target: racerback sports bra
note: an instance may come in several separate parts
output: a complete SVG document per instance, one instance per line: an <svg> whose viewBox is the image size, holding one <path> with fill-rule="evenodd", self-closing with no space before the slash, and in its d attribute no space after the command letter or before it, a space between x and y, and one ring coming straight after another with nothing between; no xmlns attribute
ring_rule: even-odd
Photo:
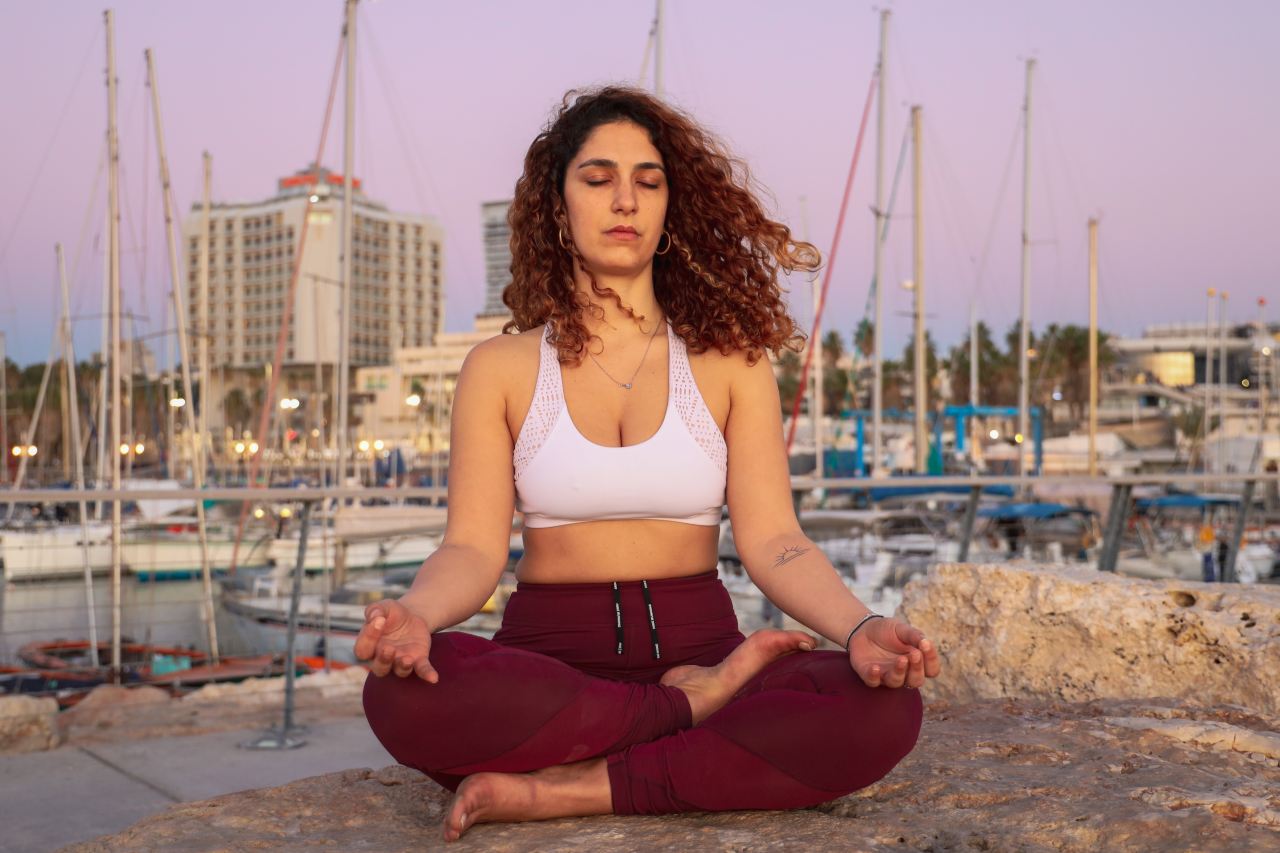
<svg viewBox="0 0 1280 853"><path fill-rule="evenodd" d="M727 479L727 446L693 379L684 342L667 324L669 389L665 417L656 433L640 444L618 447L598 445L581 435L566 408L558 353L549 340L549 323L541 338L539 367L534 396L514 447L514 472L517 509L524 513L524 527L537 528L600 520L653 519L714 526L720 523Z"/></svg>

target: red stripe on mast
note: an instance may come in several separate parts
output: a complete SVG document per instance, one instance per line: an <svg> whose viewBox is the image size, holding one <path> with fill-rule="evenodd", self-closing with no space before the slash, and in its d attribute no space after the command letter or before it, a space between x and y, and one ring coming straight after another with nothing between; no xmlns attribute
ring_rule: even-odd
<svg viewBox="0 0 1280 853"><path fill-rule="evenodd" d="M821 349L821 320L836 259L841 235L871 108L874 98L878 74L873 72L862 116L837 221L828 263L825 270L810 340L802 370L799 388L792 408L791 421L786 443L786 449L789 456L794 441L800 405L807 387L808 377L815 348ZM817 394L823 393L823 389L816 389ZM817 460L820 468L822 460ZM878 328L875 333L880 334Z"/></svg>

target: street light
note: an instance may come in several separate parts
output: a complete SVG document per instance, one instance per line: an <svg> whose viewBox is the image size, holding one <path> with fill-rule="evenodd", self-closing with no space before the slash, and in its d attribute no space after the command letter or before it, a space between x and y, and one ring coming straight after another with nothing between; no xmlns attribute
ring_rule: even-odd
<svg viewBox="0 0 1280 853"><path fill-rule="evenodd" d="M38 452L38 447L35 445L27 445L26 452L29 457L35 457Z"/></svg>
<svg viewBox="0 0 1280 853"><path fill-rule="evenodd" d="M183 408L186 404L185 398L179 397L169 399L169 404L171 408L178 409Z"/></svg>
<svg viewBox="0 0 1280 853"><path fill-rule="evenodd" d="M411 407L416 407L420 405L422 400L421 395L414 393L406 397L405 404Z"/></svg>
<svg viewBox="0 0 1280 853"><path fill-rule="evenodd" d="M361 440L358 444L358 448L360 452L365 453L369 452L370 446L370 442L367 440Z"/></svg>
<svg viewBox="0 0 1280 853"><path fill-rule="evenodd" d="M998 440L1000 437L1000 433L997 429L993 429L989 431L989 436L991 440Z"/></svg>
<svg viewBox="0 0 1280 853"><path fill-rule="evenodd" d="M246 449L246 444L242 441L238 441L233 446L234 450L237 455L243 455Z"/></svg>
<svg viewBox="0 0 1280 853"><path fill-rule="evenodd" d="M119 451L122 456L127 456L131 449L130 445L127 443L121 443L119 447Z"/></svg>
<svg viewBox="0 0 1280 853"><path fill-rule="evenodd" d="M11 454L16 457L20 457L24 452L24 448L15 444L11 449Z"/></svg>
<svg viewBox="0 0 1280 853"><path fill-rule="evenodd" d="M373 446L376 451L382 451L385 445L382 439L378 439L373 442Z"/></svg>
<svg viewBox="0 0 1280 853"><path fill-rule="evenodd" d="M135 454L140 455L144 453L145 449L145 445L143 442L139 442L133 447Z"/></svg>
<svg viewBox="0 0 1280 853"><path fill-rule="evenodd" d="M278 406L283 410L296 410L300 405L300 400L297 398L282 398Z"/></svg>

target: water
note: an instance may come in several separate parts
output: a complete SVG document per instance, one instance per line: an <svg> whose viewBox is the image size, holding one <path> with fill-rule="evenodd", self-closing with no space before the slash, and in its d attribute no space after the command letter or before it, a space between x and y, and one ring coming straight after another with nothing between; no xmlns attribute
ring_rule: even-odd
<svg viewBox="0 0 1280 853"><path fill-rule="evenodd" d="M17 664L18 649L28 642L64 639L87 639L90 634L83 580L61 580L6 584L0 587L0 664ZM128 576L121 580L121 634L134 640L164 645L192 646L203 651L207 647L206 632L202 618L202 583L198 580L147 582ZM220 652L224 654L250 654L254 652L219 607L220 583L215 579L213 594ZM111 636L111 594L109 578L94 577L94 610L99 641L109 641Z"/></svg>

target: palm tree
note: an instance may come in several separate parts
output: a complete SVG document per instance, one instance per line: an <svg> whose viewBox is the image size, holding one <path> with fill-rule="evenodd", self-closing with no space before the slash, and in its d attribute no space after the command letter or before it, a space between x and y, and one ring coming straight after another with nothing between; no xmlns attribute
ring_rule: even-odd
<svg viewBox="0 0 1280 853"><path fill-rule="evenodd" d="M234 434L241 435L252 416L252 409L244 390L240 388L233 388L225 395L223 404L228 425L232 426Z"/></svg>

